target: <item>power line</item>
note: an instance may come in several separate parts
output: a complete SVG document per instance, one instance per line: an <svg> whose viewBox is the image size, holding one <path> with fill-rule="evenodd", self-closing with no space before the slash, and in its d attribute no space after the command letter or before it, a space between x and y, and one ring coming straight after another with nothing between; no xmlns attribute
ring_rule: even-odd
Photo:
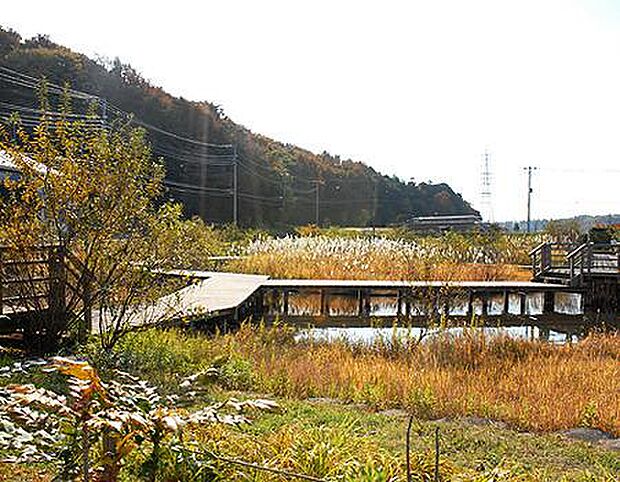
<svg viewBox="0 0 620 482"><path fill-rule="evenodd" d="M217 144L200 141L182 136L165 130L154 126L138 119L134 119L133 122L148 129L171 137L191 144L203 147L216 148L231 148L234 146L231 144Z"/></svg>
<svg viewBox="0 0 620 482"><path fill-rule="evenodd" d="M217 193L228 194L228 195L232 194L232 190L227 188L209 188L193 184L182 183L178 181L164 180L164 184L176 187L184 188L188 189L192 189L196 191L211 192Z"/></svg>
<svg viewBox="0 0 620 482"><path fill-rule="evenodd" d="M0 65L0 75L12 79L20 80L25 84L29 84L36 88L39 84L41 80L24 73ZM99 99L98 96L66 87L60 86L46 80L46 85L49 90L53 90L57 93L62 94L66 92L74 97L90 100Z"/></svg>
<svg viewBox="0 0 620 482"><path fill-rule="evenodd" d="M105 104L106 108L114 112L118 115L126 118L135 123L144 127L149 130L162 134L193 145L210 148L230 149L234 148L232 144L221 144L204 142L199 140L190 138L171 132L159 127L154 126L139 119L134 115L126 112L99 96L69 88L65 88L51 82L46 81L48 92L59 94L64 94L65 92L72 97L84 100L96 100L103 104ZM28 75L0 65L0 79L32 90L36 90L41 80Z"/></svg>

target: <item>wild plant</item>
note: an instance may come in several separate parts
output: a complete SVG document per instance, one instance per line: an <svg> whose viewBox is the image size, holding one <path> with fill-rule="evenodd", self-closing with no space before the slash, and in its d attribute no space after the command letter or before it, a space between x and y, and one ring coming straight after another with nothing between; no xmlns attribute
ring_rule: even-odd
<svg viewBox="0 0 620 482"><path fill-rule="evenodd" d="M232 399L193 411L181 409L188 397L194 399L198 393L192 387L209 372L196 374L183 380L181 385L186 391L181 395L161 396L153 386L121 371L115 371L112 379L103 381L97 372L88 362L68 358L56 357L51 359L15 364L2 370L4 376L23 375L35 366L46 373L58 373L68 378L64 390L45 388L31 384L10 384L0 388L0 449L6 454L5 461L20 463L47 462L56 466L60 480L116 481L133 451L146 452L142 466L142 472L148 480L154 480L164 454L172 447L182 448L191 441L191 427L212 424L238 425L250 421L245 414L250 410L272 411L277 409L277 403L267 400L255 400L239 401Z"/></svg>

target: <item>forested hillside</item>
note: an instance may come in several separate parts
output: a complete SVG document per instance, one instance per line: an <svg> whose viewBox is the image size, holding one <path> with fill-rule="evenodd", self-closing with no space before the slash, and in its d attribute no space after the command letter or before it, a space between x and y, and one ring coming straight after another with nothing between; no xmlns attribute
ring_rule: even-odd
<svg viewBox="0 0 620 482"><path fill-rule="evenodd" d="M58 86L68 82L75 91L74 106L77 117L86 111L89 100L79 93L85 92L106 100L99 101L97 112L108 123L127 121L126 112L134 115L132 122L145 127L155 155L162 157L166 167L168 196L183 202L188 215L198 214L208 221L227 222L232 220L233 159L238 163L239 223L248 226L286 226L314 222L317 184L320 191L320 215L322 224L355 225L382 225L400 222L413 215L474 213L474 209L446 184L405 183L395 177L385 176L362 163L326 153L317 155L294 145L285 144L253 132L229 119L219 107L208 102L193 102L167 94L163 89L152 85L130 66L118 61L94 60L52 42L45 35L23 40L16 32L0 29L0 116L6 120L11 112L17 111L25 124L35 122L39 107L35 86L42 75ZM57 91L49 90L53 110L60 97ZM377 125L377 129L389 128L389 123ZM220 147L219 144L228 144L235 147Z"/></svg>

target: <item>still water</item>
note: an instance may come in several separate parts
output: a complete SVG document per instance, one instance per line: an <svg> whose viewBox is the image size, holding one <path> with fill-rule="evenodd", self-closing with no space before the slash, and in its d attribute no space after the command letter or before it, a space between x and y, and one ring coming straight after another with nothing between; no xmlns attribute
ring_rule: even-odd
<svg viewBox="0 0 620 482"><path fill-rule="evenodd" d="M539 323L537 319L543 312L543 293L531 293L526 297L525 316L519 319L518 326L506 326L498 316L503 312L503 296L490 297L488 307L487 325L474 328L489 336L506 335L521 339L543 339L553 343L565 343L578 340L593 325L583 318L582 303L580 294L562 293L555 293L555 312L558 316L558 322L554 323L547 318L544 324ZM358 300L346 295L330 296L329 317L317 320L318 327L304 328L298 335L298 339L333 340L344 340L355 343L368 343L378 340L382 340L388 343L395 338L406 339L432 338L441 331L436 328L406 327L385 327L385 322L397 317L397 298L392 296L378 296L371 299L369 327L358 327L329 326L331 316L334 320L340 317L355 317L358 312ZM320 298L318 294L304 294L290 295L287 322L295 324L295 317L317 317L320 313ZM447 316L464 316L467 312L467 301L455 299L447 309ZM508 310L509 314L518 315L520 311L520 300L518 295L510 295ZM428 308L422 305L413 304L411 308L412 315L424 315ZM458 336L464 329L460 327L441 328L442 333L447 332ZM474 315L482 315L482 302L477 299L473 306ZM384 327L371 327L373 320L377 322L382 321ZM566 324L567 314L573 321Z"/></svg>
<svg viewBox="0 0 620 482"><path fill-rule="evenodd" d="M362 328L332 327L323 327L319 328L309 328L301 330L297 337L298 341L310 339L318 341L345 341L353 343L371 343L382 339L388 343L395 338L403 340L410 338L415 340L431 338L439 333L440 329L430 329L411 327L378 328L372 327ZM535 326L523 325L525 326L499 327L480 327L474 328L489 336L506 335L516 338L525 339L545 339L552 343L560 344L575 341L579 337L570 334L549 330L548 335L541 336L541 330ZM463 328L445 328L440 331L457 335L463 332Z"/></svg>

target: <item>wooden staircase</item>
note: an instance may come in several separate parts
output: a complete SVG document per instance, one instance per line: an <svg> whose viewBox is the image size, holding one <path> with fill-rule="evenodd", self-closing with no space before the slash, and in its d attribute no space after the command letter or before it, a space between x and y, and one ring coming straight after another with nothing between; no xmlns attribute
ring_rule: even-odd
<svg viewBox="0 0 620 482"><path fill-rule="evenodd" d="M533 280L546 283L560 283L568 286L584 288L595 279L620 282L620 244L586 242L581 244L544 242L530 252L532 262Z"/></svg>

